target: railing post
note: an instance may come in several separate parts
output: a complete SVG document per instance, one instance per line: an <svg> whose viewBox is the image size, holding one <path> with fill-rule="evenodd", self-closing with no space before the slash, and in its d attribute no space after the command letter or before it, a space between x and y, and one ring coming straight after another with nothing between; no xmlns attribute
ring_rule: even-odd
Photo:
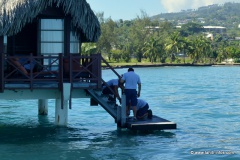
<svg viewBox="0 0 240 160"><path fill-rule="evenodd" d="M96 83L97 83L97 89L101 89L102 86L101 85L102 74L101 73L101 54L91 54L90 57L90 62L88 62L92 64L90 66L92 67L88 70L90 70L92 74L93 75L97 78L93 78L91 82Z"/></svg>
<svg viewBox="0 0 240 160"><path fill-rule="evenodd" d="M1 80L0 81L0 92L2 93L4 90L4 43L3 36L0 36L0 55L1 53L0 60L0 68L1 66L0 76Z"/></svg>
<svg viewBox="0 0 240 160"><path fill-rule="evenodd" d="M126 96L123 92L121 99L121 126L124 127L126 123Z"/></svg>
<svg viewBox="0 0 240 160"><path fill-rule="evenodd" d="M30 53L30 90L33 91L33 65L32 67L33 63L32 65L33 59L33 55L34 54Z"/></svg>
<svg viewBox="0 0 240 160"><path fill-rule="evenodd" d="M1 77L0 84L0 93L3 93L4 91L4 53L1 53L0 60L0 65L2 69L0 71L0 79Z"/></svg>
<svg viewBox="0 0 240 160"><path fill-rule="evenodd" d="M125 127L126 123L126 97L124 93L123 92L121 99L122 103L121 101L121 106L118 106L117 111L117 126L121 128Z"/></svg>
<svg viewBox="0 0 240 160"><path fill-rule="evenodd" d="M63 102L64 96L64 95L63 91L64 93L63 88L63 56L60 52L58 56L59 60L59 73L58 77L59 75L58 80L59 84L59 88L61 95L61 109L63 109L63 105L64 101Z"/></svg>
<svg viewBox="0 0 240 160"><path fill-rule="evenodd" d="M121 113L122 107L118 105L117 108L117 120L116 118L117 127L121 128Z"/></svg>
<svg viewBox="0 0 240 160"><path fill-rule="evenodd" d="M97 60L98 64L97 68L98 66L98 82L97 83L98 89L102 87L101 78L102 80L102 72L101 63L101 59L102 57L100 53L97 54Z"/></svg>
<svg viewBox="0 0 240 160"><path fill-rule="evenodd" d="M107 66L108 67L120 78L121 76L111 67L113 66L110 66L108 62L101 56L101 59Z"/></svg>
<svg viewBox="0 0 240 160"><path fill-rule="evenodd" d="M69 63L68 66L69 64L68 68L69 66L69 76L70 90L69 106L69 109L72 109L72 97L71 99L72 95L73 81L73 64L76 63L72 61L74 61L73 56L74 55L70 54L68 59Z"/></svg>
<svg viewBox="0 0 240 160"><path fill-rule="evenodd" d="M72 85L73 79L73 63L76 63L72 61L74 61L73 56L71 53L68 58L69 65L68 63L69 67L68 65L69 69L69 81Z"/></svg>

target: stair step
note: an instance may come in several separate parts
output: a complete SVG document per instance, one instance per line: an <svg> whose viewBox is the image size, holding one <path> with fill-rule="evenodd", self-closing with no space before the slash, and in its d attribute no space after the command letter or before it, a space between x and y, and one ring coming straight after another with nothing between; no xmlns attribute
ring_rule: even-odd
<svg viewBox="0 0 240 160"><path fill-rule="evenodd" d="M88 90L90 95L91 95L96 98L98 102L99 100L99 104L106 110L107 110L115 119L117 115L117 111L118 105L117 107L116 102L112 101L108 101L108 97L110 96L102 94L103 93L99 90Z"/></svg>

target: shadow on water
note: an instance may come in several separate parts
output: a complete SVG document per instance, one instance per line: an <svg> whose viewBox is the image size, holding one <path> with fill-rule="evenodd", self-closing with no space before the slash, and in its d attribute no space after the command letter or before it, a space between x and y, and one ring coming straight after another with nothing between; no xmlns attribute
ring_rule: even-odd
<svg viewBox="0 0 240 160"><path fill-rule="evenodd" d="M85 128L61 127L55 125L50 123L49 122L48 118L44 117L40 117L42 118L39 118L39 124L37 125L19 125L21 124L13 125L15 124L1 125L0 128L0 143L14 143L12 144L21 143L30 143L34 141L37 142L41 142L45 140L48 141L52 139L58 139L58 141L79 141L79 140L87 138L92 140L97 139L101 141L101 139L110 138L124 138L138 136L152 136L164 138L175 138L175 134L171 132L167 131L135 131L127 129L118 129L110 131L95 133L95 132Z"/></svg>
<svg viewBox="0 0 240 160"><path fill-rule="evenodd" d="M150 146L157 146L153 148L158 149L158 146L170 143L175 143L176 139L174 133L167 131L133 131L126 129L115 129L101 132L89 129L85 127L77 126L79 127L58 127L53 124L49 123L47 118L40 118L39 121L40 121L38 125L23 125L19 124L15 125L14 124L0 125L0 147L6 147L11 150L15 150L23 160L27 156L23 153L33 152L32 155L35 156L40 152L44 152L46 154L42 156L47 158L59 155L61 152L61 156L70 158L75 159L80 157L90 159L128 159L134 155L134 159L139 159L140 157L133 153L137 152L134 150L142 150L144 145L146 148L150 148ZM148 154L152 154L156 151L151 149L145 154L141 156L148 157ZM46 144L49 148L47 151L45 147ZM8 158L12 156L7 155Z"/></svg>
<svg viewBox="0 0 240 160"><path fill-rule="evenodd" d="M153 135L162 137L167 138L173 138L175 137L175 133L169 132L171 131L159 130L152 130L154 131L148 130L136 130L122 129L118 129L116 130L117 134L117 135L122 136L122 135L135 136L142 136Z"/></svg>
<svg viewBox="0 0 240 160"><path fill-rule="evenodd" d="M33 141L37 142L38 141L47 140L48 139L56 133L56 129L55 127L45 126L47 127L38 126L32 127L34 126L26 126L12 125L8 125L6 126L1 126L0 131L0 135L1 135L0 139L0 143L5 143L20 144L25 143L23 144L32 143Z"/></svg>
<svg viewBox="0 0 240 160"><path fill-rule="evenodd" d="M118 130L107 131L109 132L91 134L89 141L90 141L90 148L94 148L92 153L92 157L96 159L100 159L103 157L106 159L144 159L150 156L151 157L153 153L157 150L170 143L174 144L176 141L175 134L167 131L155 131L147 132L133 131L126 129L116 129ZM137 152L141 152L141 156L137 154L133 154Z"/></svg>

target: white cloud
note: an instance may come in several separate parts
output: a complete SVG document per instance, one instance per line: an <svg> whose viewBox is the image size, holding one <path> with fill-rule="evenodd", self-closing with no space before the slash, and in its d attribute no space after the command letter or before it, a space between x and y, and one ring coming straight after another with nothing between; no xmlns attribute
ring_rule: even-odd
<svg viewBox="0 0 240 160"><path fill-rule="evenodd" d="M160 0L161 3L167 12L178 12L182 10L191 9L196 9L200 7L215 4L223 4L227 2L233 2L240 3L240 0Z"/></svg>

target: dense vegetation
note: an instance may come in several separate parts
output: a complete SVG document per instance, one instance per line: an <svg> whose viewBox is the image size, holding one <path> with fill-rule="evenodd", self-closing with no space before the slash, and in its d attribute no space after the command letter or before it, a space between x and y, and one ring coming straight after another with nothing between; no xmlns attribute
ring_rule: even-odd
<svg viewBox="0 0 240 160"><path fill-rule="evenodd" d="M96 44L83 44L82 49L82 54L90 54L96 52L100 52L112 62L132 62L134 61L139 62L148 61L154 63L219 63L226 59L231 58L237 62L240 57L240 42L233 39L240 35L239 28L235 27L240 23L240 19L237 15L240 10L240 3L227 3L221 6L220 6L205 7L196 11L185 11L178 13L166 14L150 17L143 11L141 11L141 15L130 21L124 21L122 20L114 21L110 18L104 18L104 13L98 13L97 15L101 24L102 35ZM214 39L207 38L203 31L203 25L220 25L228 28L225 35L214 33ZM183 24L180 29L175 27L179 21L183 21L187 19L187 23ZM204 16L205 23L203 24L199 22L199 17L202 21Z"/></svg>
<svg viewBox="0 0 240 160"><path fill-rule="evenodd" d="M206 26L222 26L227 28L228 34L230 36L235 36L235 37L240 35L240 31L238 27L240 23L240 19L239 15L240 11L240 3L226 3L223 5L213 5L201 7L197 10L189 10L176 13L169 13L161 14L151 17L152 19L157 20L164 20L171 21L174 25L178 25L179 22L190 21L197 23L201 23Z"/></svg>

